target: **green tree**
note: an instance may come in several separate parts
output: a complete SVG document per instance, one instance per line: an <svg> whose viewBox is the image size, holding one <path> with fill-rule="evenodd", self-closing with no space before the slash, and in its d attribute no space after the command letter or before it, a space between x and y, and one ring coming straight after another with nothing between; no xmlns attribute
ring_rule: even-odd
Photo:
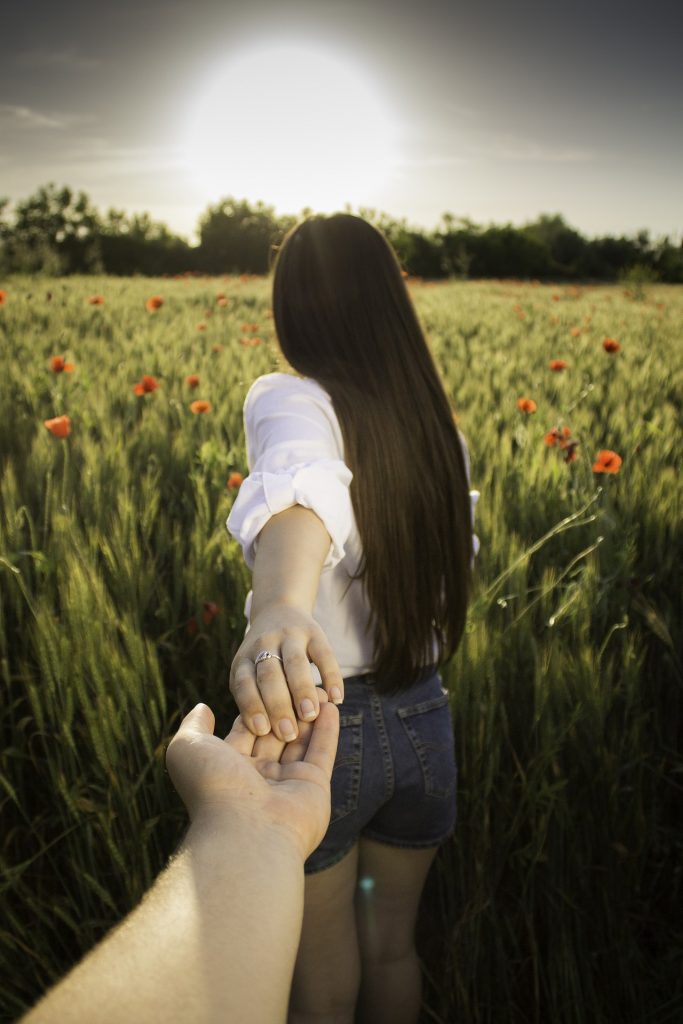
<svg viewBox="0 0 683 1024"><path fill-rule="evenodd" d="M15 205L14 223L6 242L9 259L15 269L31 272L63 273L101 270L101 259L97 238L100 228L99 215L84 192L75 193L68 187L58 188L51 182Z"/></svg>
<svg viewBox="0 0 683 1024"><path fill-rule="evenodd" d="M580 275L587 245L586 240L575 230L568 225L560 214L541 214L537 220L526 225L521 230L521 234L547 252L547 273L564 277L575 277Z"/></svg>
<svg viewBox="0 0 683 1024"><path fill-rule="evenodd" d="M295 221L291 218L278 221L273 208L259 201L252 207L248 201L227 197L207 209L199 222L200 241L198 259L201 269L213 273L234 273L244 272L262 274L267 273L272 262L273 247L281 238L287 226Z"/></svg>

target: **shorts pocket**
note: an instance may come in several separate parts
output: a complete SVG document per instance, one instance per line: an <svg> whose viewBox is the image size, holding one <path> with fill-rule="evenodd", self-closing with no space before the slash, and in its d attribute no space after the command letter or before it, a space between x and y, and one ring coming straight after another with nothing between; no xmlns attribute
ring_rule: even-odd
<svg viewBox="0 0 683 1024"><path fill-rule="evenodd" d="M443 692L438 696L413 706L397 709L398 714L421 767L426 795L439 798L446 798L451 796L455 789L457 780L457 773L453 727L448 694Z"/></svg>
<svg viewBox="0 0 683 1024"><path fill-rule="evenodd" d="M353 714L340 714L340 728L339 741L332 775L331 786L332 807L330 825L357 809L359 801L362 761L362 729L363 711Z"/></svg>

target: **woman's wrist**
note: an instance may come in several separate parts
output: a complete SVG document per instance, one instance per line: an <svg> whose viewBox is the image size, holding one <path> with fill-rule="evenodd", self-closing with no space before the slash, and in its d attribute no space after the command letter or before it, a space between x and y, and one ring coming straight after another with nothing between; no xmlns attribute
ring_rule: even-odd
<svg viewBox="0 0 683 1024"><path fill-rule="evenodd" d="M254 589L252 593L252 602L250 612L250 623L260 617L267 617L285 615L289 612L302 612L311 616L313 608L314 601L309 600L310 596L303 592L294 590L286 592L269 593L262 589L258 595Z"/></svg>

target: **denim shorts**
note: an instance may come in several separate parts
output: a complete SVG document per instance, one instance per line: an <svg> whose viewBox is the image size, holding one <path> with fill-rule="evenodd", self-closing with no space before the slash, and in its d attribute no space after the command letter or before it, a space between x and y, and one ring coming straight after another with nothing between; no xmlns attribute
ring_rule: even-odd
<svg viewBox="0 0 683 1024"><path fill-rule="evenodd" d="M376 677L369 673L344 679L344 701L340 706L340 736L331 783L332 808L330 823L323 840L304 863L305 874L311 874L330 867L342 859L361 835L396 847L419 848L438 845L451 835L455 829L457 772L453 728L449 698L436 665L425 670L412 686L395 696L384 696L376 693L373 683Z"/></svg>

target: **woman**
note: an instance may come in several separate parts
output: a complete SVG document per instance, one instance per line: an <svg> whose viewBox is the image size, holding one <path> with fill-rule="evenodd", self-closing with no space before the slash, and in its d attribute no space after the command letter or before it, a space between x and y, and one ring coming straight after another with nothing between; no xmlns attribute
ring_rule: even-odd
<svg viewBox="0 0 683 1024"><path fill-rule="evenodd" d="M437 666L455 653L465 625L474 542L465 450L393 250L381 232L355 215L338 214L304 219L285 236L274 265L273 316L281 351L300 377L276 372L257 379L248 393L244 410L249 472L226 524L240 542L254 581L245 610L250 625L231 667L230 688L248 729L260 736L272 732L284 742L296 736L297 720L310 721L319 713L313 665L330 699L341 704L340 740L332 779L332 817L324 839L306 862L304 918L290 1001L290 1022L355 1020L384 1024L416 1024L421 1000L421 976L413 938L421 893L436 851L455 826L456 769L450 708Z"/></svg>

